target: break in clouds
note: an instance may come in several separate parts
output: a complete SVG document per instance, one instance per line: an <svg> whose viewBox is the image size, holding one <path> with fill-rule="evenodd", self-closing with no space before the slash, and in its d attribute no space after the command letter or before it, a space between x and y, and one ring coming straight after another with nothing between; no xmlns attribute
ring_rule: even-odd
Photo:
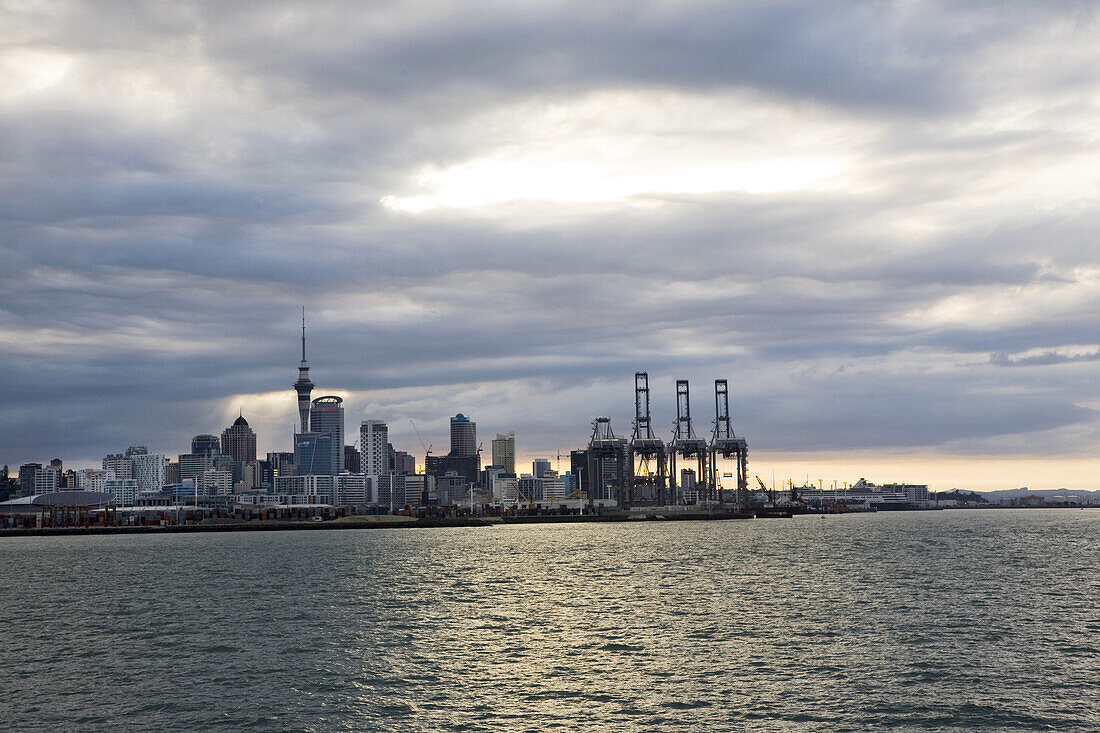
<svg viewBox="0 0 1100 733"><path fill-rule="evenodd" d="M349 426L368 416L388 419L397 446L421 452L409 419L436 445L446 444L446 418L461 410L477 420L482 437L515 429L523 453L580 447L598 413L629 434L634 370L650 372L655 426L672 428L675 378L690 378L698 427L709 432L713 378L729 378L735 427L756 451L921 450L974 455L1089 454L1097 443L1100 250L1097 202L1100 17L1089 3L704 3L401 3L96 3L0 2L0 330L5 356L0 461L89 460L138 442L173 455L197 432L220 432L240 407L260 435L261 451L290 447L300 304L307 305L314 395L342 394Z"/></svg>

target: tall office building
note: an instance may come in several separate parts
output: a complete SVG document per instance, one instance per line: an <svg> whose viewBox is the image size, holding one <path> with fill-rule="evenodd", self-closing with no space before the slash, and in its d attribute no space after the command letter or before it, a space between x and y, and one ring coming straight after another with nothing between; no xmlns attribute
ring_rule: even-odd
<svg viewBox="0 0 1100 733"><path fill-rule="evenodd" d="M492 464L496 466L503 466L506 473L515 475L515 432L510 432L507 434L497 434L496 438L492 441Z"/></svg>
<svg viewBox="0 0 1100 733"><path fill-rule="evenodd" d="M136 481L138 491L158 491L166 484L165 467L165 456L161 454L146 454L136 454L131 457L132 477Z"/></svg>
<svg viewBox="0 0 1100 733"><path fill-rule="evenodd" d="M221 435L220 445L221 453L230 456L233 460L246 463L256 460L256 435L241 414L234 422L233 425L225 429Z"/></svg>
<svg viewBox="0 0 1100 733"><path fill-rule="evenodd" d="M210 434L201 434L193 437L191 443L191 454L219 454L221 451L221 444L218 437Z"/></svg>
<svg viewBox="0 0 1100 733"><path fill-rule="evenodd" d="M333 461L332 439L329 434L311 433L295 434L295 444L294 459L298 476L317 475L331 475L339 473Z"/></svg>
<svg viewBox="0 0 1100 733"><path fill-rule="evenodd" d="M43 467L41 463L28 463L20 466L18 473L18 480L20 487L20 495L24 497L34 495L35 491L35 486L36 472Z"/></svg>
<svg viewBox="0 0 1100 733"><path fill-rule="evenodd" d="M383 475L393 471L389 461L388 434L388 424L381 420L368 419L361 422L360 431L360 448L362 473L369 475Z"/></svg>
<svg viewBox="0 0 1100 733"><path fill-rule="evenodd" d="M361 453L354 445L346 445L344 448L344 468L346 472L358 474L362 473L361 466Z"/></svg>
<svg viewBox="0 0 1100 733"><path fill-rule="evenodd" d="M301 339L302 357L299 369L299 376L293 387L296 391L300 418L300 429L301 433L309 432L310 402L310 396L314 386L309 377L309 366L306 360L305 335L305 310L303 306L302 315L302 334Z"/></svg>
<svg viewBox="0 0 1100 733"><path fill-rule="evenodd" d="M472 421L461 413L460 413L450 419L450 456L469 456L476 455L477 450L476 429L476 423Z"/></svg>
<svg viewBox="0 0 1100 733"><path fill-rule="evenodd" d="M329 449L331 453L330 465L334 467L330 473L335 474L340 473L344 468L344 415L341 397L329 395L314 399L310 408L310 433L329 435Z"/></svg>
<svg viewBox="0 0 1100 733"><path fill-rule="evenodd" d="M532 473L535 478L543 478L547 472L551 471L551 464L549 459L539 458L535 458L532 464Z"/></svg>

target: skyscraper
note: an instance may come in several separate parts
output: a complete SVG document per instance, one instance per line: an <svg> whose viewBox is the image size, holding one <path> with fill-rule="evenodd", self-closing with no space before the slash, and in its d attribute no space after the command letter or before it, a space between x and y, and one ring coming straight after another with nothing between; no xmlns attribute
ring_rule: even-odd
<svg viewBox="0 0 1100 733"><path fill-rule="evenodd" d="M496 438L492 441L492 465L503 466L508 474L515 475L515 432L510 432L507 434L497 434Z"/></svg>
<svg viewBox="0 0 1100 733"><path fill-rule="evenodd" d="M165 456L161 454L150 454L146 453L131 455L132 477L136 481L138 491L155 491L160 489L166 484L165 467Z"/></svg>
<svg viewBox="0 0 1100 733"><path fill-rule="evenodd" d="M329 395L314 399L309 411L310 425L310 432L329 436L329 449L331 453L329 465L333 467L331 473L335 474L341 472L344 467L344 416L341 397Z"/></svg>
<svg viewBox="0 0 1100 733"><path fill-rule="evenodd" d="M461 413L460 413L450 419L450 456L475 456L477 451L476 428L476 423L472 421Z"/></svg>
<svg viewBox="0 0 1100 733"><path fill-rule="evenodd" d="M549 459L541 458L535 458L532 464L532 473L535 478L543 478L545 474L551 470L551 464Z"/></svg>
<svg viewBox="0 0 1100 733"><path fill-rule="evenodd" d="M301 433L309 432L310 400L311 392L314 386L309 377L309 367L306 360L305 337L305 310L303 306L302 313L302 357L299 369L299 376L293 387L297 393L298 407L300 418L300 429Z"/></svg>
<svg viewBox="0 0 1100 733"><path fill-rule="evenodd" d="M332 475L338 473L333 463L332 439L330 435L310 432L295 435L295 462L300 476L313 475Z"/></svg>
<svg viewBox="0 0 1100 733"><path fill-rule="evenodd" d="M361 422L360 431L360 444L362 473L370 475L382 475L390 472L388 444L388 424L381 420L368 419Z"/></svg>
<svg viewBox="0 0 1100 733"><path fill-rule="evenodd" d="M256 460L256 435L242 415L234 421L233 425L222 431L220 444L222 453L229 456L234 460L247 463Z"/></svg>
<svg viewBox="0 0 1100 733"><path fill-rule="evenodd" d="M201 434L193 437L191 443L191 454L219 454L221 446L220 442L217 436L206 434Z"/></svg>

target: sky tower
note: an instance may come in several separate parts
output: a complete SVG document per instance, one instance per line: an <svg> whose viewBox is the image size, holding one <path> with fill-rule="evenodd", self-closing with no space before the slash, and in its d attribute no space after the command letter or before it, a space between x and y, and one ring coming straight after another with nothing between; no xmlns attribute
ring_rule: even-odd
<svg viewBox="0 0 1100 733"><path fill-rule="evenodd" d="M300 419L300 433L309 433L309 414L311 402L310 397L314 385L309 378L309 367L306 360L305 339L305 309L303 305L302 312L302 358L299 368L299 378L293 386L297 394Z"/></svg>

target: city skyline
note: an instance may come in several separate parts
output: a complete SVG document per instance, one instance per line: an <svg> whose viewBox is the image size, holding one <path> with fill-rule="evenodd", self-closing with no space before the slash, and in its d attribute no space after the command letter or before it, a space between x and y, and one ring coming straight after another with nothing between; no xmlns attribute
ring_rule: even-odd
<svg viewBox="0 0 1100 733"><path fill-rule="evenodd" d="M632 372L650 373L654 431L667 440L674 418L674 380L690 380L698 432L709 435L713 379L729 379L734 430L748 440L750 475L919 482L939 488L1098 488L1100 432L1100 261L1095 107L1100 95L1100 8L1070 3L949 6L921 3L838 6L815 3L651 3L627 9L569 4L355 8L322 2L247 9L186 1L167 8L77 2L0 9L0 191L0 327L7 367L0 409L0 463L48 462L88 466L135 443L172 456L198 433L218 434L244 412L263 452L289 450L301 422L291 385L306 362L299 338L301 304L308 313L311 396L342 396L349 438L363 419L385 420L392 445L424 457L413 423L439 451L448 444L447 419L462 412L478 422L486 451L493 434L516 432L516 465L583 445L595 416L608 415L620 436L630 432Z"/></svg>

